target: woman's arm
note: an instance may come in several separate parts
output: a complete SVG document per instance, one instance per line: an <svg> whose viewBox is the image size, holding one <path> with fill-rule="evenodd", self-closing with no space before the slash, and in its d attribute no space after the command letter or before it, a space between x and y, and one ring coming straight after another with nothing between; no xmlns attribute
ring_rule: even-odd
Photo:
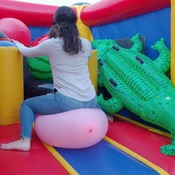
<svg viewBox="0 0 175 175"><path fill-rule="evenodd" d="M17 47L21 53L22 54L27 57L31 57L44 56L49 56L49 55L51 51L52 45L51 39L47 39L49 40L46 40L36 46L32 47L27 47L25 46L21 43L15 40L12 40L13 42Z"/></svg>

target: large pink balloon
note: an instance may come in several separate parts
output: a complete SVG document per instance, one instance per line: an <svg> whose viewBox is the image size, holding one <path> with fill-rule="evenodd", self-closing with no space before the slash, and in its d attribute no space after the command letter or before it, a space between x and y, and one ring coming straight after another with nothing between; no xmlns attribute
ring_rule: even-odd
<svg viewBox="0 0 175 175"><path fill-rule="evenodd" d="M91 146L97 143L102 140L106 133L108 129L108 121L106 115L102 110L96 109L75 109L77 110L72 110L67 112L49 115L41 115L37 116L35 122L34 126L36 133L40 139L41 140L46 143L53 146L57 147L66 148L83 148Z"/></svg>
<svg viewBox="0 0 175 175"><path fill-rule="evenodd" d="M31 34L29 28L21 21L15 18L3 18L1 19L0 20L0 31L4 33L8 36L8 38L17 40L24 44L26 46L30 46L31 38Z"/></svg>

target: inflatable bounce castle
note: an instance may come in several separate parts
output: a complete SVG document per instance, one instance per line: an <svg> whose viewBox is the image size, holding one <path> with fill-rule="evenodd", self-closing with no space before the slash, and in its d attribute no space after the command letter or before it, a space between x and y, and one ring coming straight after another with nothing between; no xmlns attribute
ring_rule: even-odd
<svg viewBox="0 0 175 175"><path fill-rule="evenodd" d="M46 175L50 174L55 175L59 174L64 175L94 175L98 174L103 175L141 175L175 175L175 114L174 110L175 82L174 66L175 46L174 42L175 0L154 0L150 1L126 0L102 0L93 4L77 2L71 6L77 13L77 26L81 36L88 39L92 44L92 56L89 62L90 77L94 85L103 111L93 110L78 110L49 116L37 116L33 129L32 147L30 152L24 153L16 151L8 151L0 150L0 171L2 175L20 174L22 171L24 175L39 174ZM27 58L22 56L10 39L15 39L30 47L37 45L48 38L47 34L52 24L53 14L58 7L56 6L1 0L0 5L0 83L0 144L18 138L20 131L19 109L23 99L52 92L52 76L48 58L42 57ZM105 113L111 115L115 121L108 121Z"/></svg>

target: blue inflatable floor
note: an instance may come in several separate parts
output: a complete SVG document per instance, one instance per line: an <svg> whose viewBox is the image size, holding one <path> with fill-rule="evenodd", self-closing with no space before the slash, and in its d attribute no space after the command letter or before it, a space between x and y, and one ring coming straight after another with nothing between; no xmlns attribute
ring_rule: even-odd
<svg viewBox="0 0 175 175"><path fill-rule="evenodd" d="M150 167L146 165L117 148L104 140L101 141L101 142L89 148L81 149L65 149L55 148L58 153L76 170L79 175L160 175L159 173Z"/></svg>

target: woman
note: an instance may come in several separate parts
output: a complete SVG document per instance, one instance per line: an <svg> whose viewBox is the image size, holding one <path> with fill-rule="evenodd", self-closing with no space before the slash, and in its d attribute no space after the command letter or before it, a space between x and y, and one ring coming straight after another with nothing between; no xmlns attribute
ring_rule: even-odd
<svg viewBox="0 0 175 175"><path fill-rule="evenodd" d="M32 126L35 119L36 114L52 114L59 113L79 108L98 108L96 93L93 85L89 77L88 63L88 59L91 55L91 47L90 42L86 39L80 38L76 24L76 15L72 8L65 6L63 6L58 8L54 15L53 25L49 33L50 38L44 41L37 46L29 48L20 43L16 41L13 41L23 55L27 57L46 56L49 58L50 64L52 71L54 91L53 94L46 95L34 97L25 100L22 104L20 109L21 131L21 137L19 140L5 144L1 144L1 149L9 150L14 149L24 151L29 151L31 147Z"/></svg>

